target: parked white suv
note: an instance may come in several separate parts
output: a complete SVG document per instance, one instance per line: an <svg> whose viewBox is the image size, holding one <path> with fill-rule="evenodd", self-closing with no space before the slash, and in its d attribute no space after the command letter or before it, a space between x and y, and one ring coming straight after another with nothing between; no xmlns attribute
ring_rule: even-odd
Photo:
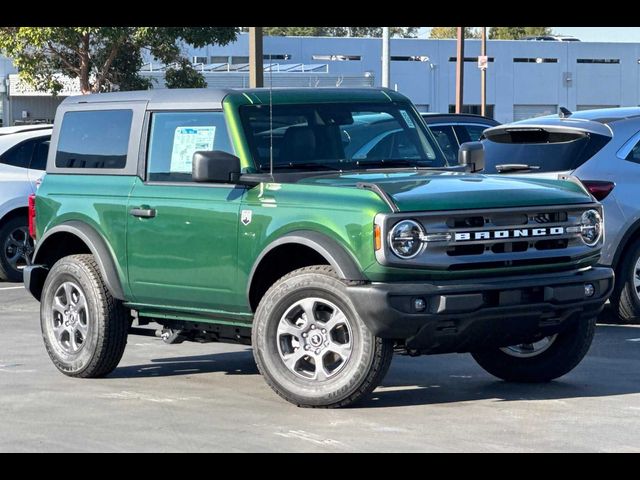
<svg viewBox="0 0 640 480"><path fill-rule="evenodd" d="M0 128L0 281L5 280L17 282L22 281L22 269L29 264L33 249L33 241L29 235L28 222L28 196L35 192L36 186L44 173L52 129L52 125L26 125Z"/></svg>

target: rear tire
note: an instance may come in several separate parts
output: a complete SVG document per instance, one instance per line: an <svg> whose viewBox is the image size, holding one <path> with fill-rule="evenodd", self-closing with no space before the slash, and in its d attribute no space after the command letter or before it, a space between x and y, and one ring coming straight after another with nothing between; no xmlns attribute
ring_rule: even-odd
<svg viewBox="0 0 640 480"><path fill-rule="evenodd" d="M34 249L33 241L29 235L27 218L20 216L11 219L4 224L0 229L0 280L15 282L22 282L23 278L23 273L22 269L26 266L31 264L31 259Z"/></svg>
<svg viewBox="0 0 640 480"><path fill-rule="evenodd" d="M616 280L616 288L611 298L611 301L620 321L627 324L636 324L640 323L640 239L638 239L628 249L624 258L620 260L621 266L619 269L619 274Z"/></svg>
<svg viewBox="0 0 640 480"><path fill-rule="evenodd" d="M72 255L61 259L54 265L45 281L41 301L41 327L46 349L55 366L64 374L72 377L93 378L106 376L116 368L123 355L127 340L129 321L127 313L121 302L113 298L103 281L93 255Z"/></svg>
<svg viewBox="0 0 640 480"><path fill-rule="evenodd" d="M566 330L554 336L553 340L549 345L541 341L538 353L533 347L529 350L524 346L518 346L502 348L495 348L472 352L473 357L481 367L491 374L506 381L539 383L550 381L566 374L578 365L588 351L594 337L596 318L586 320L580 320Z"/></svg>
<svg viewBox="0 0 640 480"><path fill-rule="evenodd" d="M300 407L330 408L343 407L359 400L374 390L388 370L393 354L393 342L374 336L359 317L346 292L346 285L338 279L330 266L321 265L299 269L278 280L262 298L255 315L252 336L254 356L259 370L271 388L284 399Z"/></svg>

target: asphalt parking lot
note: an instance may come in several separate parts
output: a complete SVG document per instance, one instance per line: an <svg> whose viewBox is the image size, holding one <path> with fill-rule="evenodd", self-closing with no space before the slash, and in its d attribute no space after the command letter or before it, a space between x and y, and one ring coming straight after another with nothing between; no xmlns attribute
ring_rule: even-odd
<svg viewBox="0 0 640 480"><path fill-rule="evenodd" d="M559 380L545 385L520 385L501 382L482 371L467 354L412 358L396 357L384 382L369 400L355 407L339 410L299 409L284 402L271 391L258 374L249 347L222 344L198 344L166 345L156 338L131 336L121 365L106 379L80 380L65 377L56 370L46 354L40 334L37 304L20 285L0 283L0 322L4 330L0 338L0 452L47 451L126 451L337 452L364 451L480 451L484 452L573 451L639 452L640 442L640 327L600 325L588 356L573 372Z"/></svg>

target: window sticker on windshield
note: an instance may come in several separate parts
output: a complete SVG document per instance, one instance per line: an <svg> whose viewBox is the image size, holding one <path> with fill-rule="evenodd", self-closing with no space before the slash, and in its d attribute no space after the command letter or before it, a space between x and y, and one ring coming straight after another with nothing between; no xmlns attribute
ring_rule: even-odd
<svg viewBox="0 0 640 480"><path fill-rule="evenodd" d="M403 110L400 110L400 112L406 123L409 128L415 128L415 126L410 116L407 111Z"/></svg>
<svg viewBox="0 0 640 480"><path fill-rule="evenodd" d="M213 150L216 126L191 126L189 127L179 127L175 130L171 160L171 172L188 173L192 172L192 159L194 152L202 150Z"/></svg>

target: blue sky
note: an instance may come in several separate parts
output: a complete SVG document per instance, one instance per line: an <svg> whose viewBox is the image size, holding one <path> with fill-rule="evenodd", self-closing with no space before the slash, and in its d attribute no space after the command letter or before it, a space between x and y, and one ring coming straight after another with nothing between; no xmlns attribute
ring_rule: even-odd
<svg viewBox="0 0 640 480"><path fill-rule="evenodd" d="M600 42L635 42L640 43L640 27L551 27L555 34L571 35L576 37L583 41ZM419 37L426 38L431 27L425 27L420 29Z"/></svg>

